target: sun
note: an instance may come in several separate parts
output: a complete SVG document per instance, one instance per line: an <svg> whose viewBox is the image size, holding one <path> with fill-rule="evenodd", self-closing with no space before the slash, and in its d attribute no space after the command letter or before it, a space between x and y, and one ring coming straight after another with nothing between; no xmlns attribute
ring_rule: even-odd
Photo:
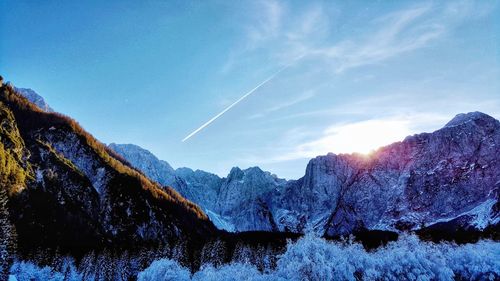
<svg viewBox="0 0 500 281"><path fill-rule="evenodd" d="M355 153L367 154L382 146L387 145L400 140L412 133L411 132L408 127L408 122L404 120L369 120L356 123L344 125L336 128L332 128L332 148L339 153Z"/></svg>
<svg viewBox="0 0 500 281"><path fill-rule="evenodd" d="M325 130L323 136L320 138L302 145L299 150L310 155L319 155L331 152L336 154L347 153L356 153L368 155L375 150L381 147L403 139L412 133L408 120L401 119L373 119L358 122L336 125L332 126Z"/></svg>

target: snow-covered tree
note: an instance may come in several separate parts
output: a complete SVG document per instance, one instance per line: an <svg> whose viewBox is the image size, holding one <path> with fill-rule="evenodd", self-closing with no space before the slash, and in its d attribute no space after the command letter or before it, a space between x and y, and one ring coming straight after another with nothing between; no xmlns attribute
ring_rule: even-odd
<svg viewBox="0 0 500 281"><path fill-rule="evenodd" d="M161 259L154 262L147 268L138 275L138 281L190 281L190 274L189 270L181 266L176 262L172 260L168 259Z"/></svg>
<svg viewBox="0 0 500 281"><path fill-rule="evenodd" d="M14 226L11 223L9 216L8 205L7 207L8 199L7 192L4 188L4 186L0 186L0 280L6 280L8 276L8 272L12 262L16 247L16 234Z"/></svg>
<svg viewBox="0 0 500 281"><path fill-rule="evenodd" d="M88 281L92 281L96 280L96 257L94 252L90 252L83 257L79 265L78 269L80 273L81 273L84 280Z"/></svg>
<svg viewBox="0 0 500 281"><path fill-rule="evenodd" d="M115 266L114 276L113 280L120 281L126 281L132 279L131 261L130 257L127 251L124 251L116 261Z"/></svg>
<svg viewBox="0 0 500 281"><path fill-rule="evenodd" d="M49 266L44 267L40 267L30 262L15 262L11 268L10 273L19 281L65 281L64 276L60 272L55 271Z"/></svg>

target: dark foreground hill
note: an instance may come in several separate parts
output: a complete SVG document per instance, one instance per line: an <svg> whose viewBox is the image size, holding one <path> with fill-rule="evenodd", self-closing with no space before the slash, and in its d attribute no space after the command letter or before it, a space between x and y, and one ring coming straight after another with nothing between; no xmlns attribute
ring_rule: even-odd
<svg viewBox="0 0 500 281"><path fill-rule="evenodd" d="M55 249L76 255L107 246L130 248L159 243L166 244L184 243L189 248L201 248L205 240L217 234L217 230L198 206L180 196L177 192L170 188L160 186L132 168L123 160L81 128L74 120L60 114L43 111L20 95L9 85L3 85L0 89L0 181L3 194L8 196L9 221L17 232L14 236L20 254L32 254L35 249Z"/></svg>

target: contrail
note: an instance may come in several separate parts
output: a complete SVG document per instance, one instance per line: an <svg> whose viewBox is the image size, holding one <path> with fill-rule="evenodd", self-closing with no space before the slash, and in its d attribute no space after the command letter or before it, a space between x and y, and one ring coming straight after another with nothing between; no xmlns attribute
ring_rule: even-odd
<svg viewBox="0 0 500 281"><path fill-rule="evenodd" d="M261 87L267 83L274 78L283 71L288 68L294 63L303 57L305 55L302 55L297 58L291 63L286 65L279 70L273 74L268 78L252 89L233 103L226 108L218 114L205 123L197 129L191 133L182 140L182 142L184 142L189 139L209 125L221 116L239 103L246 98L252 94Z"/></svg>

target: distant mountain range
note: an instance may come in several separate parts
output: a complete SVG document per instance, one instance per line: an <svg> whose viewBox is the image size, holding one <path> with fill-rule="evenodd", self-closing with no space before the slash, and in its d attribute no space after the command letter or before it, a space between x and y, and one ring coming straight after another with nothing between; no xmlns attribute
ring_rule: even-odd
<svg viewBox="0 0 500 281"><path fill-rule="evenodd" d="M137 146L111 144L110 147L151 178L166 186L172 186L188 199L200 205L218 227L231 231L249 231L254 230L303 232L309 229L330 236L350 233L361 228L397 231L420 229L434 224L459 220L463 226L481 229L498 224L500 219L498 197L500 186L500 126L499 121L483 113L475 112L458 115L441 129L434 132L411 136L400 142L381 148L369 156L328 154L311 160L307 167L305 177L295 181L287 181L276 177L256 167L243 170L234 167L225 179L203 171L195 171L185 168L175 170L149 152Z"/></svg>
<svg viewBox="0 0 500 281"><path fill-rule="evenodd" d="M498 200L500 187L500 122L484 113L473 112L458 115L442 128L434 132L410 136L402 141L381 148L369 155L348 154L319 156L311 160L307 166L305 176L297 180L286 181L256 167L242 170L235 166L225 178L203 171L186 168L173 169L167 162L160 160L150 152L136 145L128 144L110 144L107 149L115 152L125 159L127 163L158 184L156 188L170 186L190 201L195 202L219 229L237 232L247 231L302 232L312 231L328 237L348 234L362 230L380 230L396 232L427 229L437 225L449 225L455 229L497 229L500 221L500 204ZM97 194L106 189L109 172L91 157L82 157L88 149L77 146L78 135L70 131L58 135L59 127L44 124L45 130L37 131L37 138L50 145L51 149L72 162L89 180ZM27 98L38 104L42 98L20 91ZM43 177L44 171L35 170L36 177ZM46 105L41 108L46 111L51 108Z"/></svg>

